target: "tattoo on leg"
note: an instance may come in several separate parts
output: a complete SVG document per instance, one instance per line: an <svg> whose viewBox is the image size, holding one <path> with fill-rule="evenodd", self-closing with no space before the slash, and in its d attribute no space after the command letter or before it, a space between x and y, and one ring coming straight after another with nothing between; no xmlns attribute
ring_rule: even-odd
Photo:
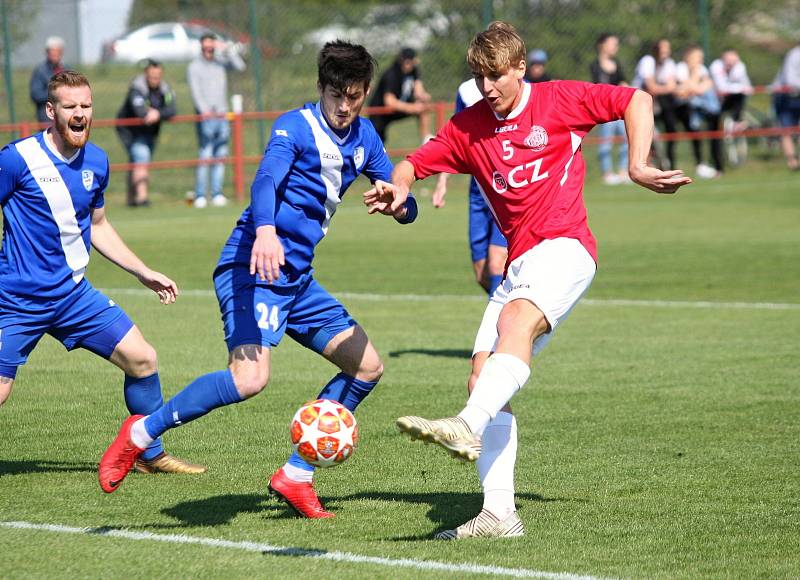
<svg viewBox="0 0 800 580"><path fill-rule="evenodd" d="M262 351L263 347L258 345L242 345L234 348L230 355L231 360L246 360L257 361L259 356Z"/></svg>

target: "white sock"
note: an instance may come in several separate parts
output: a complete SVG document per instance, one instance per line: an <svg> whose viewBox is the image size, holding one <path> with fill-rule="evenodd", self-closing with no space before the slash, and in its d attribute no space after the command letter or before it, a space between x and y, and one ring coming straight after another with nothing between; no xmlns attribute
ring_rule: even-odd
<svg viewBox="0 0 800 580"><path fill-rule="evenodd" d="M141 449L144 449L151 444L155 440L147 432L144 426L145 419L146 417L136 420L131 429L131 439L132 443Z"/></svg>
<svg viewBox="0 0 800 580"><path fill-rule="evenodd" d="M530 367L520 359L512 355L504 353L495 353L488 358L484 364L479 377L464 409L458 416L465 420L473 433L480 435L489 423L527 381L530 375Z"/></svg>
<svg viewBox="0 0 800 580"><path fill-rule="evenodd" d="M483 508L489 511L502 520L516 510L514 499L514 472L517 448L517 427L515 418L511 413L499 412L486 428L482 440L482 451L477 463L478 474L484 491L484 501Z"/></svg>
<svg viewBox="0 0 800 580"><path fill-rule="evenodd" d="M289 479L296 482L309 483L313 481L313 471L302 469L290 464L287 462L283 467L283 471Z"/></svg>

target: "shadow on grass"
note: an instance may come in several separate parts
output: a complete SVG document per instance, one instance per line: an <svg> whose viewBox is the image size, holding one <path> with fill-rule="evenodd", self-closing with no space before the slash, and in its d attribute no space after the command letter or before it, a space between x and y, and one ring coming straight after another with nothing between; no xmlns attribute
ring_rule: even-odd
<svg viewBox="0 0 800 580"><path fill-rule="evenodd" d="M178 520L175 524L153 523L141 527L147 529L169 529L227 525L238 515L245 513L262 514L271 519L295 519L297 515L284 504L261 494L214 495L205 499L183 502L162 510L162 514ZM396 504L422 504L430 506L426 517L441 529L453 528L479 512L482 506L481 494L444 492L430 493L401 493L370 491L340 496L324 496L320 499L326 507L334 512L352 502L370 500ZM523 493L517 495L517 500L534 502L576 501L570 499L548 498L538 494ZM386 536L390 541L410 541L427 540L432 537L427 534L414 536Z"/></svg>
<svg viewBox="0 0 800 580"><path fill-rule="evenodd" d="M463 349L407 349L403 350L389 351L389 358L398 358L405 355L412 354L416 354L435 357L444 357L470 359L472 356L472 351Z"/></svg>
<svg viewBox="0 0 800 580"><path fill-rule="evenodd" d="M33 473L83 472L95 472L97 469L97 465L93 463L79 462L70 462L43 460L30 460L14 461L0 460L0 476L17 475Z"/></svg>
<svg viewBox="0 0 800 580"><path fill-rule="evenodd" d="M480 512L483 502L483 497L479 493L447 492L425 493L362 492L330 499L326 507L334 508L340 502L363 500L376 500L385 502L419 504L429 505L430 508L426 515L431 522L440 526L433 532L454 528ZM556 498L549 498L533 493L518 493L516 497L518 506L520 500L535 502L548 502L575 501L570 499ZM431 534L407 536L389 536L385 539L395 541L408 541L431 540Z"/></svg>

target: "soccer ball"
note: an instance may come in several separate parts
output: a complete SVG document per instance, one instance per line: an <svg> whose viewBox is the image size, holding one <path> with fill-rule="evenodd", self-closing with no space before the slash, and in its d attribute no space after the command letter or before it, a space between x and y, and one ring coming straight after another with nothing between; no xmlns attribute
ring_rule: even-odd
<svg viewBox="0 0 800 580"><path fill-rule="evenodd" d="M290 430L291 440L295 450L302 458L311 464L320 467L331 467L340 464L352 455L358 439L358 427L354 416L349 410L335 400L319 399L307 403L300 407L293 417Z"/></svg>

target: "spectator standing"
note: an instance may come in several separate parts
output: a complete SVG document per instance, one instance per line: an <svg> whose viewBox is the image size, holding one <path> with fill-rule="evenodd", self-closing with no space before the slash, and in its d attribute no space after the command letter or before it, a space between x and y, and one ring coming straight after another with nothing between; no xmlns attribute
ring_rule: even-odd
<svg viewBox="0 0 800 580"><path fill-rule="evenodd" d="M785 57L781 68L772 85L774 91L773 100L780 127L797 127L800 123L800 42L794 47L789 50ZM800 161L797 156L794 141L796 135L786 134L781 136L781 144L788 168L793 171L800 169Z"/></svg>
<svg viewBox="0 0 800 580"><path fill-rule="evenodd" d="M158 61L148 60L142 73L138 75L132 80L124 102L117 115L119 119L137 118L142 120L143 125L117 126L117 132L129 155L129 162L137 165L128 174L127 205L133 207L149 205L149 171L148 166L155 148L160 129L161 122L169 119L176 114L176 101L174 91L163 79L163 67Z"/></svg>
<svg viewBox="0 0 800 580"><path fill-rule="evenodd" d="M721 115L729 114L735 122L740 123L742 119L742 115L747 97L753 94L753 87L748 75L745 64L741 61L738 52L734 49L728 48L722 51L721 56L710 64L709 71L717 94L721 101Z"/></svg>
<svg viewBox="0 0 800 580"><path fill-rule="evenodd" d="M53 76L63 71L67 68L62 61L64 49L64 40L57 36L52 36L46 39L45 46L46 59L33 70L30 82L30 97L35 106L36 120L42 124L51 122L46 113L46 105L48 97L48 83Z"/></svg>
<svg viewBox="0 0 800 580"><path fill-rule="evenodd" d="M231 45L218 40L213 33L204 33L201 39L201 55L190 63L187 70L187 76L191 95L196 113L203 117L196 125L199 145L199 157L200 161L219 160L228 155L228 145L230 130L226 116L228 109L227 71L231 68L242 72L245 68L245 63ZM225 170L224 163L219 161L212 164L205 163L197 166L194 196L194 208L206 208L208 201L207 196L210 167L210 177L211 201L213 206L225 206L227 201L222 192Z"/></svg>
<svg viewBox="0 0 800 580"><path fill-rule="evenodd" d="M675 63L671 57L671 42L665 38L660 38L653 43L650 53L643 56L637 64L634 80L632 86L643 89L654 97L654 113L656 120L660 122L663 127L665 133L670 134L676 131L674 92L676 87L675 74ZM675 168L675 142L669 139L666 143L666 152L669 168ZM662 160L662 169L666 168Z"/></svg>
<svg viewBox="0 0 800 580"><path fill-rule="evenodd" d="M552 80L551 76L545 72L548 56L545 50L541 49L532 49L527 55L527 67L524 79L530 83L534 83L547 82Z"/></svg>
<svg viewBox="0 0 800 580"><path fill-rule="evenodd" d="M411 116L417 116L420 136L423 142L431 137L430 122L428 112L431 96L425 89L420 75L419 62L416 51L411 48L403 48L392 66L383 73L370 102L370 107L388 107L392 109L392 113L382 114L371 114L370 118L382 142L386 142L386 133L389 123Z"/></svg>
<svg viewBox="0 0 800 580"><path fill-rule="evenodd" d="M630 183L627 170L628 150L624 121L622 119L597 126L601 140L598 149L599 160L603 177L604 183L608 185L615 185L623 183ZM591 82L622 86L628 86L622 68L616 57L619 49L619 39L615 34L603 33L596 40L597 59L590 66ZM619 138L618 159L617 171L614 171L612 158L614 137Z"/></svg>
<svg viewBox="0 0 800 580"><path fill-rule="evenodd" d="M704 64L704 51L697 45L690 45L685 49L682 61L676 65L676 116L687 132L696 132L703 129L716 130L719 124L720 106L709 71ZM706 179L718 177L722 170L721 151L721 142L718 138L710 140L713 167L703 163L701 139L691 139L696 166L696 176Z"/></svg>

